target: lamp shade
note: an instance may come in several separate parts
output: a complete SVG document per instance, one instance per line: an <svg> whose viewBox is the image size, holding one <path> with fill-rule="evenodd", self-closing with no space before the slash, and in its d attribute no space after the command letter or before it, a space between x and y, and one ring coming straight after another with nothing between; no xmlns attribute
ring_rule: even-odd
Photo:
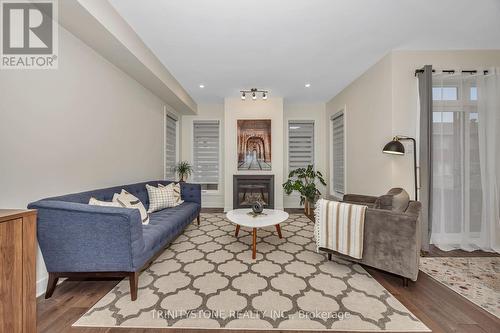
<svg viewBox="0 0 500 333"><path fill-rule="evenodd" d="M399 155L404 155L405 151L404 145L398 140L392 140L384 146L383 151L385 153Z"/></svg>

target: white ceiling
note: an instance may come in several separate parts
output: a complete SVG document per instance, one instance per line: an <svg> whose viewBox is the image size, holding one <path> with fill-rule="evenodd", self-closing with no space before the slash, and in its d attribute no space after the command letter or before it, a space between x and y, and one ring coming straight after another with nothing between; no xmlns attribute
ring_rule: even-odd
<svg viewBox="0 0 500 333"><path fill-rule="evenodd" d="M454 49L500 49L500 0L251 0L110 0L113 5L197 102L220 102L225 97L239 95L239 90L252 88L269 89L271 96L281 96L291 102L326 102L392 49L431 50ZM304 88L305 83L311 83L311 88ZM204 83L204 90L198 87Z"/></svg>

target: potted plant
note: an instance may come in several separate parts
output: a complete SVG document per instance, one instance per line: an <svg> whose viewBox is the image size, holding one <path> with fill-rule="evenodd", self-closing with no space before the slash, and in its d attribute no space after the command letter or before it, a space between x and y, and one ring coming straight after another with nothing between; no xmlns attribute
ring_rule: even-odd
<svg viewBox="0 0 500 333"><path fill-rule="evenodd" d="M326 186L322 173L318 171L315 171L313 165L308 165L307 168L299 168L294 170L289 173L289 179L283 185L284 190L287 195L290 195L294 190L300 194L300 205L304 204L304 210L306 214L310 214L310 206L315 204L316 199L322 194L317 188L316 181L319 181L322 185Z"/></svg>
<svg viewBox="0 0 500 333"><path fill-rule="evenodd" d="M185 182L190 175L192 175L192 171L193 171L192 167L189 162L185 161L181 161L175 166L174 170L176 174L177 174L179 178L179 182Z"/></svg>

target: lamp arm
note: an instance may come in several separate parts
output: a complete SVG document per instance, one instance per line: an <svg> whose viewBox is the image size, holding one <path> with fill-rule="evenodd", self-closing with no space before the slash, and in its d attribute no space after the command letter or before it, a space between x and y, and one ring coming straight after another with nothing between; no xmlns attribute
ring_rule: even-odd
<svg viewBox="0 0 500 333"><path fill-rule="evenodd" d="M395 136L395 139L401 141L406 141L410 140L413 142L413 146L414 166L414 183L415 197L415 201L418 201L418 197L417 178L417 173L416 150L416 141L414 138L406 136Z"/></svg>

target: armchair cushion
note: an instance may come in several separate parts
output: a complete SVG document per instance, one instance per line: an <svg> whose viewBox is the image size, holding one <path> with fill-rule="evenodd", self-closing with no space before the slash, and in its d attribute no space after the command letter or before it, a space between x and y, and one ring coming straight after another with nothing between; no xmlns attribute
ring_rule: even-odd
<svg viewBox="0 0 500 333"><path fill-rule="evenodd" d="M404 189L400 188L392 188L386 194L381 196L376 199L375 204L375 208L379 209L390 210L400 213L405 212L408 207L410 200L408 193Z"/></svg>

